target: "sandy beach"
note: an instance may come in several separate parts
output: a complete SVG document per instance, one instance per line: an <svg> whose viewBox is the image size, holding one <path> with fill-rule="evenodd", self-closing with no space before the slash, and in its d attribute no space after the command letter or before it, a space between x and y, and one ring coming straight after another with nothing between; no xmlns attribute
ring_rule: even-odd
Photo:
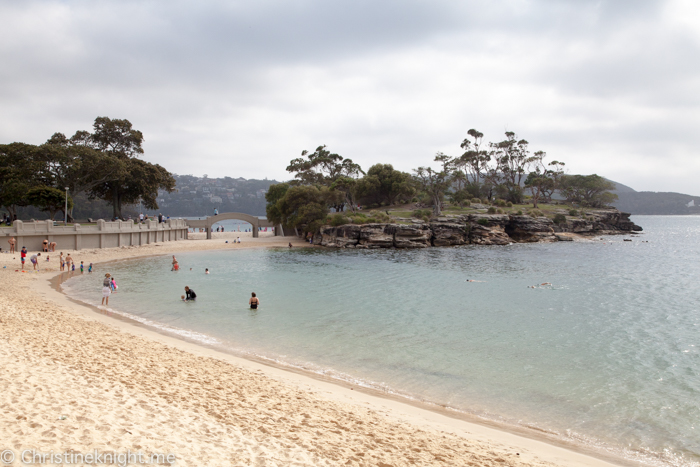
<svg viewBox="0 0 700 467"><path fill-rule="evenodd" d="M551 444L526 433L515 433L343 385L251 361L185 342L106 315L72 301L52 287L50 281L58 275L58 250L47 263L41 256L39 273L20 271L19 254L0 253L0 359L3 368L0 379L0 450L10 449L16 458L8 465L24 465L19 461L23 450L47 453L133 452L171 454L175 462L161 461L162 465L203 466L332 466L341 465L362 466L455 465L488 466L620 466L563 446ZM308 247L304 242L286 237L251 238L249 233L228 232L207 240L200 239L116 249L69 251L78 265L144 256L177 254L184 251L273 247L286 247L290 240L297 247ZM244 241L240 244L224 243L237 235Z"/></svg>

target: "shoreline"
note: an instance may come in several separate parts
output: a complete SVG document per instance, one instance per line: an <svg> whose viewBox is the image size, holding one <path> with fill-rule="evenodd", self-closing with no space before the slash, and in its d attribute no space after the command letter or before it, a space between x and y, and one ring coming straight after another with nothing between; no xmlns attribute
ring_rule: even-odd
<svg viewBox="0 0 700 467"><path fill-rule="evenodd" d="M51 285L61 275L60 271L55 271L48 279L44 274L30 276L27 286L54 308L58 307L81 320L88 329L96 323L118 331L111 333L123 340L129 336L145 339L140 345L146 349L160 343L172 351L180 351L192 358L203 358L209 362L223 362L229 366L228 370L236 369L248 372L248 377L256 375L284 386L285 390L300 390L303 398L322 405L329 404L321 412L325 412L335 404L344 405L339 411L345 416L369 409L370 415L387 417L389 422L404 426L410 446L420 440L411 438L410 433L417 429L420 433L428 429L428 444L448 435L470 444L463 456L473 451L479 453L482 462L486 461L485 455L491 455L493 462L504 462L508 465L546 465L542 461L556 465L606 466L613 465L640 465L635 462L591 451L579 446L530 432L515 433L517 427L504 427L484 419L466 420L468 415L424 403L386 394L305 371L222 352L213 348L168 335L143 325L95 312L89 305L77 302ZM428 465L444 465L467 461L467 457L444 457L450 452L436 447L432 452L433 459L416 459L410 450L400 449L382 461L388 465L405 465L415 462ZM161 245L162 251L153 251L159 247L127 249L128 254L121 249L101 250L96 255L109 258L100 258L100 263L125 259L172 254L173 250L167 242ZM206 245L185 245L193 241L180 242L177 249L181 251L221 249L231 249L209 240ZM285 246L289 238L283 238L283 242L266 241L264 237L253 244L246 244L244 248ZM377 465L356 453L346 459L357 465ZM336 465L336 459L321 457L309 462L318 465ZM295 246L310 246L297 240ZM499 444L498 453L494 452L494 443ZM269 430L264 424L261 431L265 433ZM83 251L74 254L89 257ZM383 456L380 451L376 460ZM295 430L290 433L293 440ZM514 449L520 455L514 456Z"/></svg>

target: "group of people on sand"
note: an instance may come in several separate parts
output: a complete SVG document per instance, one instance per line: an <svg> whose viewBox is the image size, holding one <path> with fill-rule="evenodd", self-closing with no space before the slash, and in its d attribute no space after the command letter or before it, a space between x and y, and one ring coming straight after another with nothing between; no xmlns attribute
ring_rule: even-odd
<svg viewBox="0 0 700 467"><path fill-rule="evenodd" d="M59 263L60 271L76 271L76 268L79 268L80 272L84 273L86 268L83 260L77 267L69 252L64 258L63 252L60 252L59 259ZM56 242L49 242L48 240L44 240L42 246L42 252L31 255L29 259L33 266L33 271L39 271L39 261L43 251L44 252L55 252L56 246ZM24 271L27 257L29 253L25 245L23 246L20 251L21 270ZM8 241L10 248L10 253L15 253L16 243L16 239L12 236ZM91 262L87 268L88 273L93 272L93 265ZM50 255L46 255L45 263L50 261Z"/></svg>
<svg viewBox="0 0 700 467"><path fill-rule="evenodd" d="M49 242L46 238L42 243L42 251L45 252L54 252L56 251L56 247L57 245L55 241Z"/></svg>

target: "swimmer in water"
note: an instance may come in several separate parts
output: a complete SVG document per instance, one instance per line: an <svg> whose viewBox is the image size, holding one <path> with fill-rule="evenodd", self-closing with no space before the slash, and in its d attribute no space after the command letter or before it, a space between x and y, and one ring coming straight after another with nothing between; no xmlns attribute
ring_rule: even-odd
<svg viewBox="0 0 700 467"><path fill-rule="evenodd" d="M205 268L205 274L209 274L210 273L208 269L209 268Z"/></svg>
<svg viewBox="0 0 700 467"><path fill-rule="evenodd" d="M256 293L253 292L251 297L249 300L249 304L251 309L257 309L260 303L259 299L256 297Z"/></svg>

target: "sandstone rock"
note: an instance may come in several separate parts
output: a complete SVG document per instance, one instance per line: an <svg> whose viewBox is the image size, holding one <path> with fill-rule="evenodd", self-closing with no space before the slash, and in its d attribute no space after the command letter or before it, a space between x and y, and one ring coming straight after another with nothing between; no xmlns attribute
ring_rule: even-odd
<svg viewBox="0 0 700 467"><path fill-rule="evenodd" d="M435 246L444 246L461 245L469 243L468 229L465 224L451 223L433 223L430 225L432 232L432 244Z"/></svg>
<svg viewBox="0 0 700 467"><path fill-rule="evenodd" d="M549 218L543 217L534 218L530 216L510 216L510 221L505 228L506 233L515 241L521 243L530 242L557 241L554 234L553 223Z"/></svg>
<svg viewBox="0 0 700 467"><path fill-rule="evenodd" d="M394 237L392 233L386 233L385 231L388 227L391 232L396 226L396 224L368 224L360 226L359 244L367 247L368 248L389 248L393 246L394 242Z"/></svg>
<svg viewBox="0 0 700 467"><path fill-rule="evenodd" d="M490 227L479 224L474 224L470 226L469 239L471 243L482 245L506 245L512 243L512 241L505 231L503 226L495 225Z"/></svg>
<svg viewBox="0 0 700 467"><path fill-rule="evenodd" d="M393 233L394 237L394 246L397 248L423 248L431 246L430 239L431 241L432 232L429 226L420 224L410 225L393 224L387 226L384 232L388 234Z"/></svg>
<svg viewBox="0 0 700 467"><path fill-rule="evenodd" d="M327 246L327 247L331 245L336 246L336 240L337 236L336 227L328 226L321 226L319 233L321 239L319 243L323 246Z"/></svg>
<svg viewBox="0 0 700 467"><path fill-rule="evenodd" d="M336 238L336 242L338 246L345 247L357 245L359 241L361 228L357 225L348 224L346 225L338 226L336 229L337 236Z"/></svg>
<svg viewBox="0 0 700 467"><path fill-rule="evenodd" d="M588 233L593 231L593 224L590 220L580 219L573 218L575 219L568 219L568 225L569 231L577 233Z"/></svg>
<svg viewBox="0 0 700 467"><path fill-rule="evenodd" d="M360 226L358 225L346 224L338 227L328 226L323 226L320 230L320 243L322 246L335 247L345 247L351 245L357 245L359 241L360 231ZM314 239L314 243L317 243L317 238L315 235Z"/></svg>
<svg viewBox="0 0 700 467"><path fill-rule="evenodd" d="M504 214L469 214L471 215L461 216L462 219L470 224L477 224L489 227L498 225L503 227L509 223L510 219L508 215Z"/></svg>

